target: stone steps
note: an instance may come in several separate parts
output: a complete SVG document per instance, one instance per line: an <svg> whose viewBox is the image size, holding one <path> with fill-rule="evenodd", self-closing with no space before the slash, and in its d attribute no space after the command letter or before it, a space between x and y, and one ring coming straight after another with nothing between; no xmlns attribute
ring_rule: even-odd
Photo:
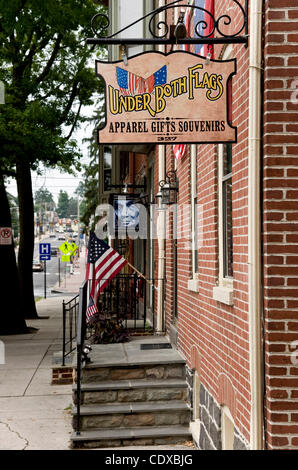
<svg viewBox="0 0 298 470"><path fill-rule="evenodd" d="M95 364L89 364L82 369L82 383L96 383L106 381L138 380L143 379L164 380L168 379L181 378L179 379L185 378L185 363L171 364L162 364L142 364L126 365L128 364L120 365L98 366Z"/></svg>
<svg viewBox="0 0 298 470"><path fill-rule="evenodd" d="M122 380L111 382L87 383L83 383L81 389L81 404L85 405L90 404L113 403L149 401L183 400L185 403L187 399L187 385L184 379L168 379L165 383L165 380L154 380L141 379L137 380ZM73 400L76 405L77 399L76 387L74 384L73 389Z"/></svg>
<svg viewBox="0 0 298 470"><path fill-rule="evenodd" d="M80 411L80 426L81 430L86 430L108 428L106 429L116 428L123 428L146 426L187 425L190 420L190 408L185 402L171 400L166 402L144 402L118 403L95 405L82 405ZM73 410L73 429L76 430L77 424L77 420L76 415L77 411L75 407Z"/></svg>
<svg viewBox="0 0 298 470"><path fill-rule="evenodd" d="M146 426L133 428L101 429L97 429L85 431L81 431L78 436L75 431L72 433L71 438L73 447L78 448L90 448L117 447L137 445L143 446L150 445L158 445L181 444L192 439L192 437L188 426L177 426L161 426L157 427L151 426Z"/></svg>
<svg viewBox="0 0 298 470"><path fill-rule="evenodd" d="M164 347L159 347L160 343L167 343L166 338L160 337L135 339L129 343L92 346L92 350L89 355L91 362L83 366L81 373L80 433L76 434L77 424L77 399L76 382L73 386L73 427L74 431L71 438L74 447L96 448L141 445L182 443L191 440L189 425L191 418L191 409L187 402L188 398L188 385L186 379L186 371L185 360L174 348ZM76 373L76 361L74 360L74 370Z"/></svg>

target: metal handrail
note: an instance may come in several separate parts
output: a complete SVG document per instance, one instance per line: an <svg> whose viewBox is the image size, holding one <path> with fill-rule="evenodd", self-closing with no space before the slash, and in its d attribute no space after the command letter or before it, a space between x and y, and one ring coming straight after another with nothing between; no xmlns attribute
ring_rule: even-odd
<svg viewBox="0 0 298 470"><path fill-rule="evenodd" d="M85 280L80 288L79 293L79 306L77 324L77 425L76 434L80 436L80 416L81 394L81 377L82 363L84 343L86 332L86 320L87 298L87 281Z"/></svg>
<svg viewBox="0 0 298 470"><path fill-rule="evenodd" d="M76 386L77 394L77 419L76 434L80 436L80 419L81 397L81 384L82 364L88 360L87 355L84 351L84 343L86 338L87 326L86 317L88 289L88 282L86 279L82 284L79 290L78 301L79 306L76 325L77 357L77 388ZM133 274L132 275L126 274L119 274L113 279L117 280L121 280L122 278L138 280L142 278ZM143 291L144 310L143 314L144 318L144 326L145 328L147 299L146 286ZM160 279L150 279L152 288L154 293L154 281L158 280ZM155 316L153 311L153 327L155 330ZM112 288L112 283L106 288ZM136 316L135 318L135 327L136 325ZM135 298L133 302L137 302Z"/></svg>
<svg viewBox="0 0 298 470"><path fill-rule="evenodd" d="M77 315L79 304L79 295L77 295L68 302L63 301L63 333L62 356L62 366L65 366L65 358L69 355L74 351L76 346L74 344L77 332Z"/></svg>

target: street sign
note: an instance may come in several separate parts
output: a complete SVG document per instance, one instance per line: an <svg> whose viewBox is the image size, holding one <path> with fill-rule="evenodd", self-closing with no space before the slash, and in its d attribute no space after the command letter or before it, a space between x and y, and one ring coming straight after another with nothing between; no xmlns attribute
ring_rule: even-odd
<svg viewBox="0 0 298 470"><path fill-rule="evenodd" d="M51 255L46 254L42 255L41 253L40 258L41 261L51 260Z"/></svg>
<svg viewBox="0 0 298 470"><path fill-rule="evenodd" d="M76 251L78 248L78 246L73 242L69 244L71 246L71 250L72 250L70 254L72 256L74 256Z"/></svg>
<svg viewBox="0 0 298 470"><path fill-rule="evenodd" d="M62 255L61 257L61 261L64 262L70 262L70 256L68 255Z"/></svg>
<svg viewBox="0 0 298 470"><path fill-rule="evenodd" d="M72 249L71 245L67 242L66 241L64 242L59 246L59 250L65 255L69 254L72 250Z"/></svg>
<svg viewBox="0 0 298 470"><path fill-rule="evenodd" d="M152 143L156 144L211 143L237 142L237 128L230 123L231 77L236 74L236 59L226 60L210 60L207 65L206 59L190 52L180 51L174 51L167 54L155 51L149 51L130 57L128 65L124 67L122 61L110 62L96 59L96 73L104 79L106 91L105 108L106 123L98 129L98 142L102 144Z"/></svg>
<svg viewBox="0 0 298 470"><path fill-rule="evenodd" d="M1 227L0 230L0 245L11 245L12 243L12 228L10 227Z"/></svg>
<svg viewBox="0 0 298 470"><path fill-rule="evenodd" d="M40 260L51 260L51 244L49 243L41 243L40 242L39 247Z"/></svg>
<svg viewBox="0 0 298 470"><path fill-rule="evenodd" d="M51 244L49 243L40 243L39 246L39 254L42 255L50 255L51 253Z"/></svg>

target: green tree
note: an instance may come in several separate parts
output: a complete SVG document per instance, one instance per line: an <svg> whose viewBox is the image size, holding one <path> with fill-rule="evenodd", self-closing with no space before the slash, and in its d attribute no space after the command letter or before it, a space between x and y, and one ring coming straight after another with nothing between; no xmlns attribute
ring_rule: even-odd
<svg viewBox="0 0 298 470"><path fill-rule="evenodd" d="M53 194L46 188L39 188L35 193L34 199L35 205L35 211L37 212L45 210L45 206L48 210L54 210L55 206L55 203L53 198Z"/></svg>
<svg viewBox="0 0 298 470"><path fill-rule="evenodd" d="M98 196L99 192L98 181L98 158L96 149L94 147L94 153L93 157L88 165L84 166L85 171L84 176L84 184L85 188L84 193L84 200L80 207L80 220L85 226L85 232L88 232L90 230L94 230L97 221L95 215L96 209L98 205Z"/></svg>
<svg viewBox="0 0 298 470"><path fill-rule="evenodd" d="M67 217L76 216L78 212L78 200L72 197L69 200L67 215Z"/></svg>
<svg viewBox="0 0 298 470"><path fill-rule="evenodd" d="M68 193L66 191L60 190L58 197L58 201L57 212L59 218L64 218L68 217L69 199Z"/></svg>
<svg viewBox="0 0 298 470"><path fill-rule="evenodd" d="M38 168L39 162L52 167L58 165L65 170L69 170L73 164L79 166L80 153L72 136L73 132L84 120L81 114L82 107L93 104L92 96L95 90L100 91L99 83L88 61L92 54L92 49L86 45L86 37L91 36L90 23L91 17L103 7L94 5L93 0L52 0L48 2L37 0L0 0L0 78L6 85L6 104L0 107L0 168L4 174L14 169L17 182L20 212L20 242L18 262L20 289L25 318L37 318L33 289L32 262L34 243L34 209L32 191L31 170Z"/></svg>
<svg viewBox="0 0 298 470"><path fill-rule="evenodd" d="M6 268L1 270L1 289L5 294L7 302L3 302L1 310L4 313L1 315L0 330L0 335L27 333L27 328L22 310L20 289L18 279L15 253L13 240L11 245L0 245L0 253L2 266ZM0 227L11 227L12 225L8 198L5 186L5 180L2 172L0 170L0 199L1 203L0 220ZM10 320L13 316L13 322Z"/></svg>

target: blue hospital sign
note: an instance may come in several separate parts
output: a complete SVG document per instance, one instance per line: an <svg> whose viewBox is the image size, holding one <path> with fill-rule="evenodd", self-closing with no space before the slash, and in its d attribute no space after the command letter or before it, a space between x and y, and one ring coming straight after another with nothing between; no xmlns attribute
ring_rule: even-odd
<svg viewBox="0 0 298 470"><path fill-rule="evenodd" d="M51 244L49 243L41 243L40 242L39 247L40 260L50 260L51 258Z"/></svg>

